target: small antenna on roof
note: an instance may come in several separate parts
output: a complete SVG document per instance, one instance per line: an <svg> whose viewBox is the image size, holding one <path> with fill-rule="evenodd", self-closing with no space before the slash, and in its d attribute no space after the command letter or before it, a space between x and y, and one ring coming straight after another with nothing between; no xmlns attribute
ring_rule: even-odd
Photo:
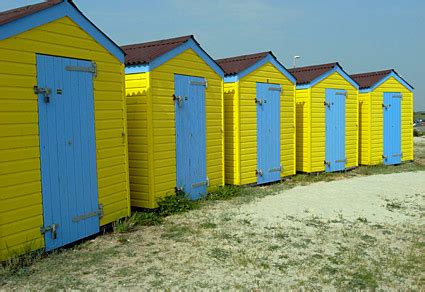
<svg viewBox="0 0 425 292"><path fill-rule="evenodd" d="M294 56L293 59L293 68L296 68L296 60L302 57L298 56Z"/></svg>

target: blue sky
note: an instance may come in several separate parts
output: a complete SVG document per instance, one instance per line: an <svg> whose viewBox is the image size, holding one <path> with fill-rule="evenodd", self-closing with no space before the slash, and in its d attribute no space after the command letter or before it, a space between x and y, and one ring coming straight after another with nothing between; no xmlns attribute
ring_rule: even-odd
<svg viewBox="0 0 425 292"><path fill-rule="evenodd" d="M299 65L308 65L339 61L347 72L353 73L393 68L415 87L415 110L425 110L425 18L422 14L425 10L425 0L359 0L351 1L329 0L262 0L155 0L74 0L80 9L100 28L116 42L121 45L189 34L193 34L207 52L215 58L271 50L285 66L291 67L293 55L300 55ZM1 0L0 10L40 2L39 0Z"/></svg>

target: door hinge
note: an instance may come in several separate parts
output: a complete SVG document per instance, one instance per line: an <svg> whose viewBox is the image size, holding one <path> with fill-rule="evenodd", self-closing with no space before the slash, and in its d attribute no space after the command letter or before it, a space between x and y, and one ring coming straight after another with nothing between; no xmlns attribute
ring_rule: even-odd
<svg viewBox="0 0 425 292"><path fill-rule="evenodd" d="M92 212L77 216L75 216L72 220L73 223L77 223L80 221L93 217L97 217L102 218L103 216L103 204L99 204L98 209L98 210Z"/></svg>
<svg viewBox="0 0 425 292"><path fill-rule="evenodd" d="M282 93L282 88L280 87L269 87L268 90L271 91L280 91L278 92Z"/></svg>
<svg viewBox="0 0 425 292"><path fill-rule="evenodd" d="M331 162L329 161L324 160L324 164L328 166L332 165L331 164Z"/></svg>
<svg viewBox="0 0 425 292"><path fill-rule="evenodd" d="M335 95L342 95L346 97L347 96L347 92L343 91L345 92L336 92Z"/></svg>
<svg viewBox="0 0 425 292"><path fill-rule="evenodd" d="M259 99L255 98L255 103L261 105L263 104L263 99Z"/></svg>
<svg viewBox="0 0 425 292"><path fill-rule="evenodd" d="M206 180L201 182L195 183L190 186L193 188L202 186L206 185L204 186L209 186L209 182L210 182L208 177L207 176Z"/></svg>
<svg viewBox="0 0 425 292"><path fill-rule="evenodd" d="M329 103L331 102L328 102L324 101L324 106L328 107L329 109L331 104Z"/></svg>
<svg viewBox="0 0 425 292"><path fill-rule="evenodd" d="M271 168L270 167L269 172L281 172L283 168L281 164L279 167Z"/></svg>
<svg viewBox="0 0 425 292"><path fill-rule="evenodd" d="M84 66L67 66L66 65L65 70L69 71L73 71L82 72L92 73L94 78L98 77L97 76L97 66L96 62L91 62L92 65L88 67Z"/></svg>
<svg viewBox="0 0 425 292"><path fill-rule="evenodd" d="M190 85L204 86L206 89L208 85L207 80L208 79L204 79L204 81L190 81Z"/></svg>
<svg viewBox="0 0 425 292"><path fill-rule="evenodd" d="M385 105L383 102L382 107L382 108L387 109L392 105Z"/></svg>
<svg viewBox="0 0 425 292"><path fill-rule="evenodd" d="M401 154L393 154L392 157L402 157L403 155L403 153L399 153Z"/></svg>
<svg viewBox="0 0 425 292"><path fill-rule="evenodd" d="M382 155L383 160L384 159L387 159L388 157L389 156Z"/></svg>
<svg viewBox="0 0 425 292"><path fill-rule="evenodd" d="M396 98L402 98L403 97L402 94L396 94L398 95L394 95L391 97Z"/></svg>
<svg viewBox="0 0 425 292"><path fill-rule="evenodd" d="M347 159L345 158L343 159L337 160L334 162L339 163L343 162L346 163Z"/></svg>
<svg viewBox="0 0 425 292"><path fill-rule="evenodd" d="M262 177L263 176L263 172L260 168L259 170L256 170L256 176L258 176Z"/></svg>
<svg viewBox="0 0 425 292"><path fill-rule="evenodd" d="M48 232L51 232L51 236L52 240L55 240L57 237L57 229L59 226L59 224L51 224L51 225L44 227L40 227L40 231L42 235L43 235Z"/></svg>
<svg viewBox="0 0 425 292"><path fill-rule="evenodd" d="M51 92L52 92L50 88L41 88L37 86L34 86L34 93L37 94L43 94L44 96L44 101L45 103L49 103L50 101L50 96Z"/></svg>

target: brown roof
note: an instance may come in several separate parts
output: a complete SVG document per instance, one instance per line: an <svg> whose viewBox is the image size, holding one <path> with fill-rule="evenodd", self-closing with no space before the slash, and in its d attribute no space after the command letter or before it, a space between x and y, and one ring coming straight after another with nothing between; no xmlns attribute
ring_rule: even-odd
<svg viewBox="0 0 425 292"><path fill-rule="evenodd" d="M335 63L331 63L311 66L299 67L287 70L297 79L297 84L307 84L311 82L318 77L333 69L335 66L339 66L342 69L338 63L334 62Z"/></svg>
<svg viewBox="0 0 425 292"><path fill-rule="evenodd" d="M31 14L33 14L61 3L64 1L62 0L50 0L43 2L14 9L9 10L2 12L0 12L0 25L3 25L10 22Z"/></svg>
<svg viewBox="0 0 425 292"><path fill-rule="evenodd" d="M356 81L360 86L360 89L368 88L371 87L383 79L393 71L391 68L390 70L386 70L373 72L362 73L350 75L350 77Z"/></svg>
<svg viewBox="0 0 425 292"><path fill-rule="evenodd" d="M181 45L186 42L190 39L194 39L193 35L189 35L180 37L149 42L129 45L121 46L126 54L125 61L125 65L131 65L144 64L148 63L171 50Z"/></svg>
<svg viewBox="0 0 425 292"><path fill-rule="evenodd" d="M267 56L269 54L270 54L274 57L272 53L270 52L263 52L259 53L226 58L215 60L220 66L224 71L226 76L230 75L234 75L250 67Z"/></svg>

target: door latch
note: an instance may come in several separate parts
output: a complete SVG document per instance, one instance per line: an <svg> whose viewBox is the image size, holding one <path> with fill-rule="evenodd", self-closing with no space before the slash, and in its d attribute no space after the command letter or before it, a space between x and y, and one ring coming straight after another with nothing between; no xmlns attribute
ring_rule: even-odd
<svg viewBox="0 0 425 292"><path fill-rule="evenodd" d="M46 227L41 227L40 230L41 234L43 234L43 235L48 232L51 232L51 236L52 240L55 240L57 237L57 228L60 226L57 224L52 224Z"/></svg>
<svg viewBox="0 0 425 292"><path fill-rule="evenodd" d="M182 106L183 98L182 96L176 96L174 93L173 95L173 101L177 101L179 107L180 107Z"/></svg>
<svg viewBox="0 0 425 292"><path fill-rule="evenodd" d="M38 86L34 86L34 93L37 94L43 94L44 96L44 102L49 104L50 100L51 89L46 87L47 88L39 88Z"/></svg>

